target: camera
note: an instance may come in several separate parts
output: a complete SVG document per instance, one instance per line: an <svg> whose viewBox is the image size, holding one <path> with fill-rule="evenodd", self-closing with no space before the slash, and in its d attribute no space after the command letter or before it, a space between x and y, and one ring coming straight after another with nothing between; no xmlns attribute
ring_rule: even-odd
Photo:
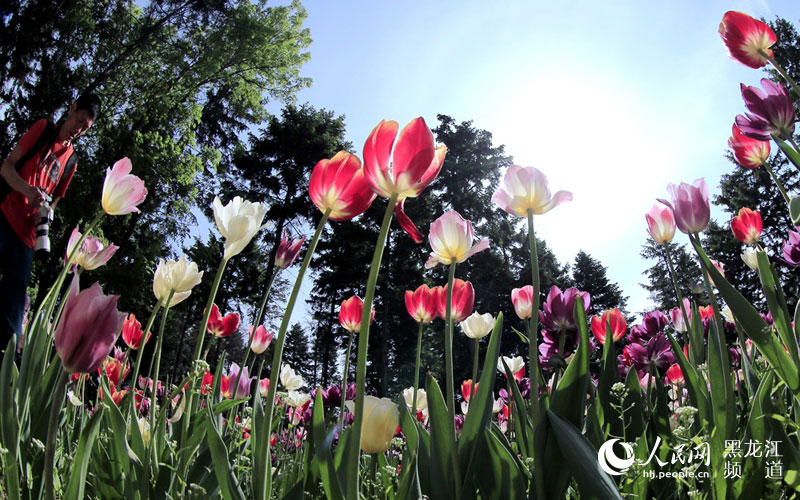
<svg viewBox="0 0 800 500"><path fill-rule="evenodd" d="M53 210L50 205L52 199L49 195L42 193L44 197L44 202L39 209L40 220L36 227L36 232L35 251L41 251L50 252L49 226L53 218Z"/></svg>

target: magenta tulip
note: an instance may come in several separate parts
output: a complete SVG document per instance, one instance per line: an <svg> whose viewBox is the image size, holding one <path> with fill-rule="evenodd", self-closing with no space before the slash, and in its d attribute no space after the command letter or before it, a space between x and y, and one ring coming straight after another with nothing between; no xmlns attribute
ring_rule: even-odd
<svg viewBox="0 0 800 500"><path fill-rule="evenodd" d="M749 112L744 115L737 115L735 122L745 136L762 141L769 141L774 134L786 140L793 137L794 125L797 120L793 104L785 88L781 85L766 79L761 80L762 89L741 84L741 93Z"/></svg>
<svg viewBox="0 0 800 500"><path fill-rule="evenodd" d="M281 269L285 269L291 266L298 257L305 238L295 239L289 241L287 233L284 231L282 238L275 255L275 265Z"/></svg>
<svg viewBox="0 0 800 500"><path fill-rule="evenodd" d="M657 200L671 208L678 228L686 234L702 232L708 225L710 220L710 208L708 191L705 179L699 178L691 185L682 182L679 186L670 183L667 188L672 197L672 203L662 199Z"/></svg>

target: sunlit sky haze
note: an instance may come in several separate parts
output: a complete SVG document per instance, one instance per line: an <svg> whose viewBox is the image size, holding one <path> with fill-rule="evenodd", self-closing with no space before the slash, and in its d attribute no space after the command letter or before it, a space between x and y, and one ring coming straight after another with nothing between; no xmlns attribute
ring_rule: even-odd
<svg viewBox="0 0 800 500"><path fill-rule="evenodd" d="M313 79L313 86L299 93L298 101L346 115L347 137L360 153L366 136L381 119L393 119L402 125L420 115L434 128L438 112L492 132L496 146L502 144L519 165L537 167L549 177L551 191L570 190L575 199L536 219L537 235L545 239L561 262L570 262L581 248L608 266L608 275L630 297L628 310L639 313L652 307L640 285L648 265L638 255L647 236L644 215L656 198L667 197L666 184L706 177L712 196L718 192L719 176L735 167L724 158L734 116L744 111L738 84L756 85L764 73L731 61L717 32L720 21L726 10L739 10L758 17L800 20L800 1L628 1L488 2L482 1L388 2L319 0L303 2L309 14L306 24L314 40L310 48L311 58L300 73ZM713 214L720 222L728 218L718 211Z"/></svg>

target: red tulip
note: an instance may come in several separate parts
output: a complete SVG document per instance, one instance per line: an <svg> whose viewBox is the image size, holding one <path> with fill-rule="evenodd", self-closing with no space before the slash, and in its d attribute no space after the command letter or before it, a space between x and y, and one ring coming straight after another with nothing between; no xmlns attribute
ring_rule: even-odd
<svg viewBox="0 0 800 500"><path fill-rule="evenodd" d="M339 313L339 320L342 327L351 332L359 332L361 328L361 320L363 312L363 300L357 296L353 296L343 301ZM370 323L374 320L375 314L374 307L371 311L370 319Z"/></svg>
<svg viewBox="0 0 800 500"><path fill-rule="evenodd" d="M415 321L419 323L430 323L437 315L437 310L438 304L436 292L425 284L423 284L414 291L407 290L405 293L405 301L408 312Z"/></svg>
<svg viewBox="0 0 800 500"><path fill-rule="evenodd" d="M740 242L747 244L755 244L758 240L761 234L763 227L762 219L759 212L745 207L740 209L737 216L734 217L731 222L731 228L734 235Z"/></svg>
<svg viewBox="0 0 800 500"><path fill-rule="evenodd" d="M98 368L98 374L102 376L103 371L105 372L108 379L112 385L119 386L120 384L130 372L130 366L126 364L125 366L121 361L111 357L107 357L104 361L101 367Z"/></svg>
<svg viewBox="0 0 800 500"><path fill-rule="evenodd" d="M220 393L222 397L227 399L231 399L233 395L231 391L230 382L230 376L224 373L219 376L221 377L220 382Z"/></svg>
<svg viewBox="0 0 800 500"><path fill-rule="evenodd" d="M138 350L143 342L146 343L149 339L151 334L149 332L142 343L143 334L140 322L136 320L135 315L131 313L126 318L123 323L122 330L122 338L128 347L133 350Z"/></svg>
<svg viewBox="0 0 800 500"><path fill-rule="evenodd" d="M767 160L770 154L770 142L752 138L744 135L739 127L734 123L732 127L732 135L728 141L728 146L733 150L736 161L744 167L753 169L762 166Z"/></svg>
<svg viewBox="0 0 800 500"><path fill-rule="evenodd" d="M627 327L626 321L619 309L615 309L604 312L602 317L593 316L591 319L591 329L594 336L600 344L604 344L606 337L606 326L609 325L612 336L613 342L617 341L625 335Z"/></svg>
<svg viewBox="0 0 800 500"><path fill-rule="evenodd" d="M202 380L201 387L201 394L205 395L210 392L213 386L213 375L208 371L206 371Z"/></svg>
<svg viewBox="0 0 800 500"><path fill-rule="evenodd" d="M678 364L674 364L667 370L666 374L667 380L670 384L679 385L684 383L684 377Z"/></svg>
<svg viewBox="0 0 800 500"><path fill-rule="evenodd" d="M276 252L275 261L276 266L281 269L285 269L291 266L297 258L299 254L305 238L295 239L289 242L287 233L284 232L280 243Z"/></svg>
<svg viewBox="0 0 800 500"><path fill-rule="evenodd" d="M757 69L766 65L769 61L761 52L772 58L774 54L770 47L778 40L774 32L765 22L757 20L746 14L735 11L728 11L724 15L719 27L719 33L728 50L730 57L738 62L751 68Z"/></svg>
<svg viewBox="0 0 800 500"><path fill-rule="evenodd" d="M469 402L473 394L476 393L479 385L477 382L473 383L474 382L470 379L463 381L461 385L461 393L464 401Z"/></svg>
<svg viewBox="0 0 800 500"><path fill-rule="evenodd" d="M454 279L452 303L451 312L453 321L457 323L462 321L473 312L474 302L474 288L470 282L456 278ZM448 289L447 284L443 287L437 287L438 307L438 314L440 318L446 319L446 309Z"/></svg>
<svg viewBox="0 0 800 500"><path fill-rule="evenodd" d="M331 159L321 159L313 169L309 183L309 192L312 202L323 212L330 210L329 219L337 221L349 220L367 210L376 196L367 183L365 177L365 172L358 157L344 151L340 151Z"/></svg>
<svg viewBox="0 0 800 500"><path fill-rule="evenodd" d="M401 226L412 238L415 242L420 243L424 237L404 211L404 199L418 196L439 174L447 149L445 145L435 148L433 135L422 117L420 117L413 120L398 134L398 122L382 120L372 131L365 142L363 151L366 179L373 191L382 197L389 198L394 194L398 195L395 207L395 214Z"/></svg>
<svg viewBox="0 0 800 500"><path fill-rule="evenodd" d="M230 313L222 317L217 305L213 303L207 326L207 331L220 338L223 338L229 336L239 329L240 317L238 313Z"/></svg>
<svg viewBox="0 0 800 500"><path fill-rule="evenodd" d="M125 315L117 310L118 295L105 296L97 282L89 288L79 292L79 284L76 277L70 286L64 309L54 333L56 349L61 359L64 370L70 373L91 373L98 369L110 352L120 334Z"/></svg>

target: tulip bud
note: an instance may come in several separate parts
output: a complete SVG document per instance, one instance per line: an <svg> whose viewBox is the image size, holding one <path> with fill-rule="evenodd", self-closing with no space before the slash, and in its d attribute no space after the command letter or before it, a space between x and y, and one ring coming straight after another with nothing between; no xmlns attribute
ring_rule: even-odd
<svg viewBox="0 0 800 500"><path fill-rule="evenodd" d="M650 210L645 216L648 227L648 232L656 243L664 245L671 242L675 234L676 226L671 208L655 205L653 205Z"/></svg>
<svg viewBox="0 0 800 500"><path fill-rule="evenodd" d="M731 228L734 235L741 242L747 244L755 244L758 240L761 234L763 227L761 216L759 212L744 207L739 210L738 215L733 218L731 222Z"/></svg>
<svg viewBox="0 0 800 500"><path fill-rule="evenodd" d="M128 347L133 350L138 350L142 344L147 342L152 334L149 331L145 337L141 328L141 323L136 319L134 314L130 313L123 322L122 331L122 337ZM141 340L144 336L144 341Z"/></svg>
<svg viewBox="0 0 800 500"><path fill-rule="evenodd" d="M353 296L343 301L339 314L339 320L342 327L351 332L359 332L361 328L361 320L363 312L363 300L357 296ZM370 316L370 324L374 319L375 315L375 311L373 306Z"/></svg>
<svg viewBox="0 0 800 500"><path fill-rule="evenodd" d="M275 261L276 266L281 269L285 269L291 266L298 257L305 238L295 239L289 242L287 233L284 232L280 243L276 252Z"/></svg>
<svg viewBox="0 0 800 500"><path fill-rule="evenodd" d="M521 288L516 288L511 291L511 299L516 313L519 318L523 320L530 318L532 316L533 298L534 290L532 285L527 285Z"/></svg>
<svg viewBox="0 0 800 500"><path fill-rule="evenodd" d="M605 343L607 331L606 330L608 324L612 335L613 343L619 340L626 334L627 325L626 321L619 309L616 308L603 313L602 317L593 316L591 320L591 329L594 336L601 345Z"/></svg>
<svg viewBox="0 0 800 500"><path fill-rule="evenodd" d="M750 247L745 247L741 256L744 263L752 270L756 271L758 270L757 249Z"/></svg>
<svg viewBox="0 0 800 500"><path fill-rule="evenodd" d="M255 329L255 335L253 332L253 326L250 325L249 334L252 338L251 349L256 355L261 354L266 351L274 337L272 333L267 332L266 328L261 324L259 327Z"/></svg>
<svg viewBox="0 0 800 500"><path fill-rule="evenodd" d="M415 321L419 323L430 323L437 315L437 296L434 290L423 284L414 291L407 290L405 293L405 301L408 312Z"/></svg>

